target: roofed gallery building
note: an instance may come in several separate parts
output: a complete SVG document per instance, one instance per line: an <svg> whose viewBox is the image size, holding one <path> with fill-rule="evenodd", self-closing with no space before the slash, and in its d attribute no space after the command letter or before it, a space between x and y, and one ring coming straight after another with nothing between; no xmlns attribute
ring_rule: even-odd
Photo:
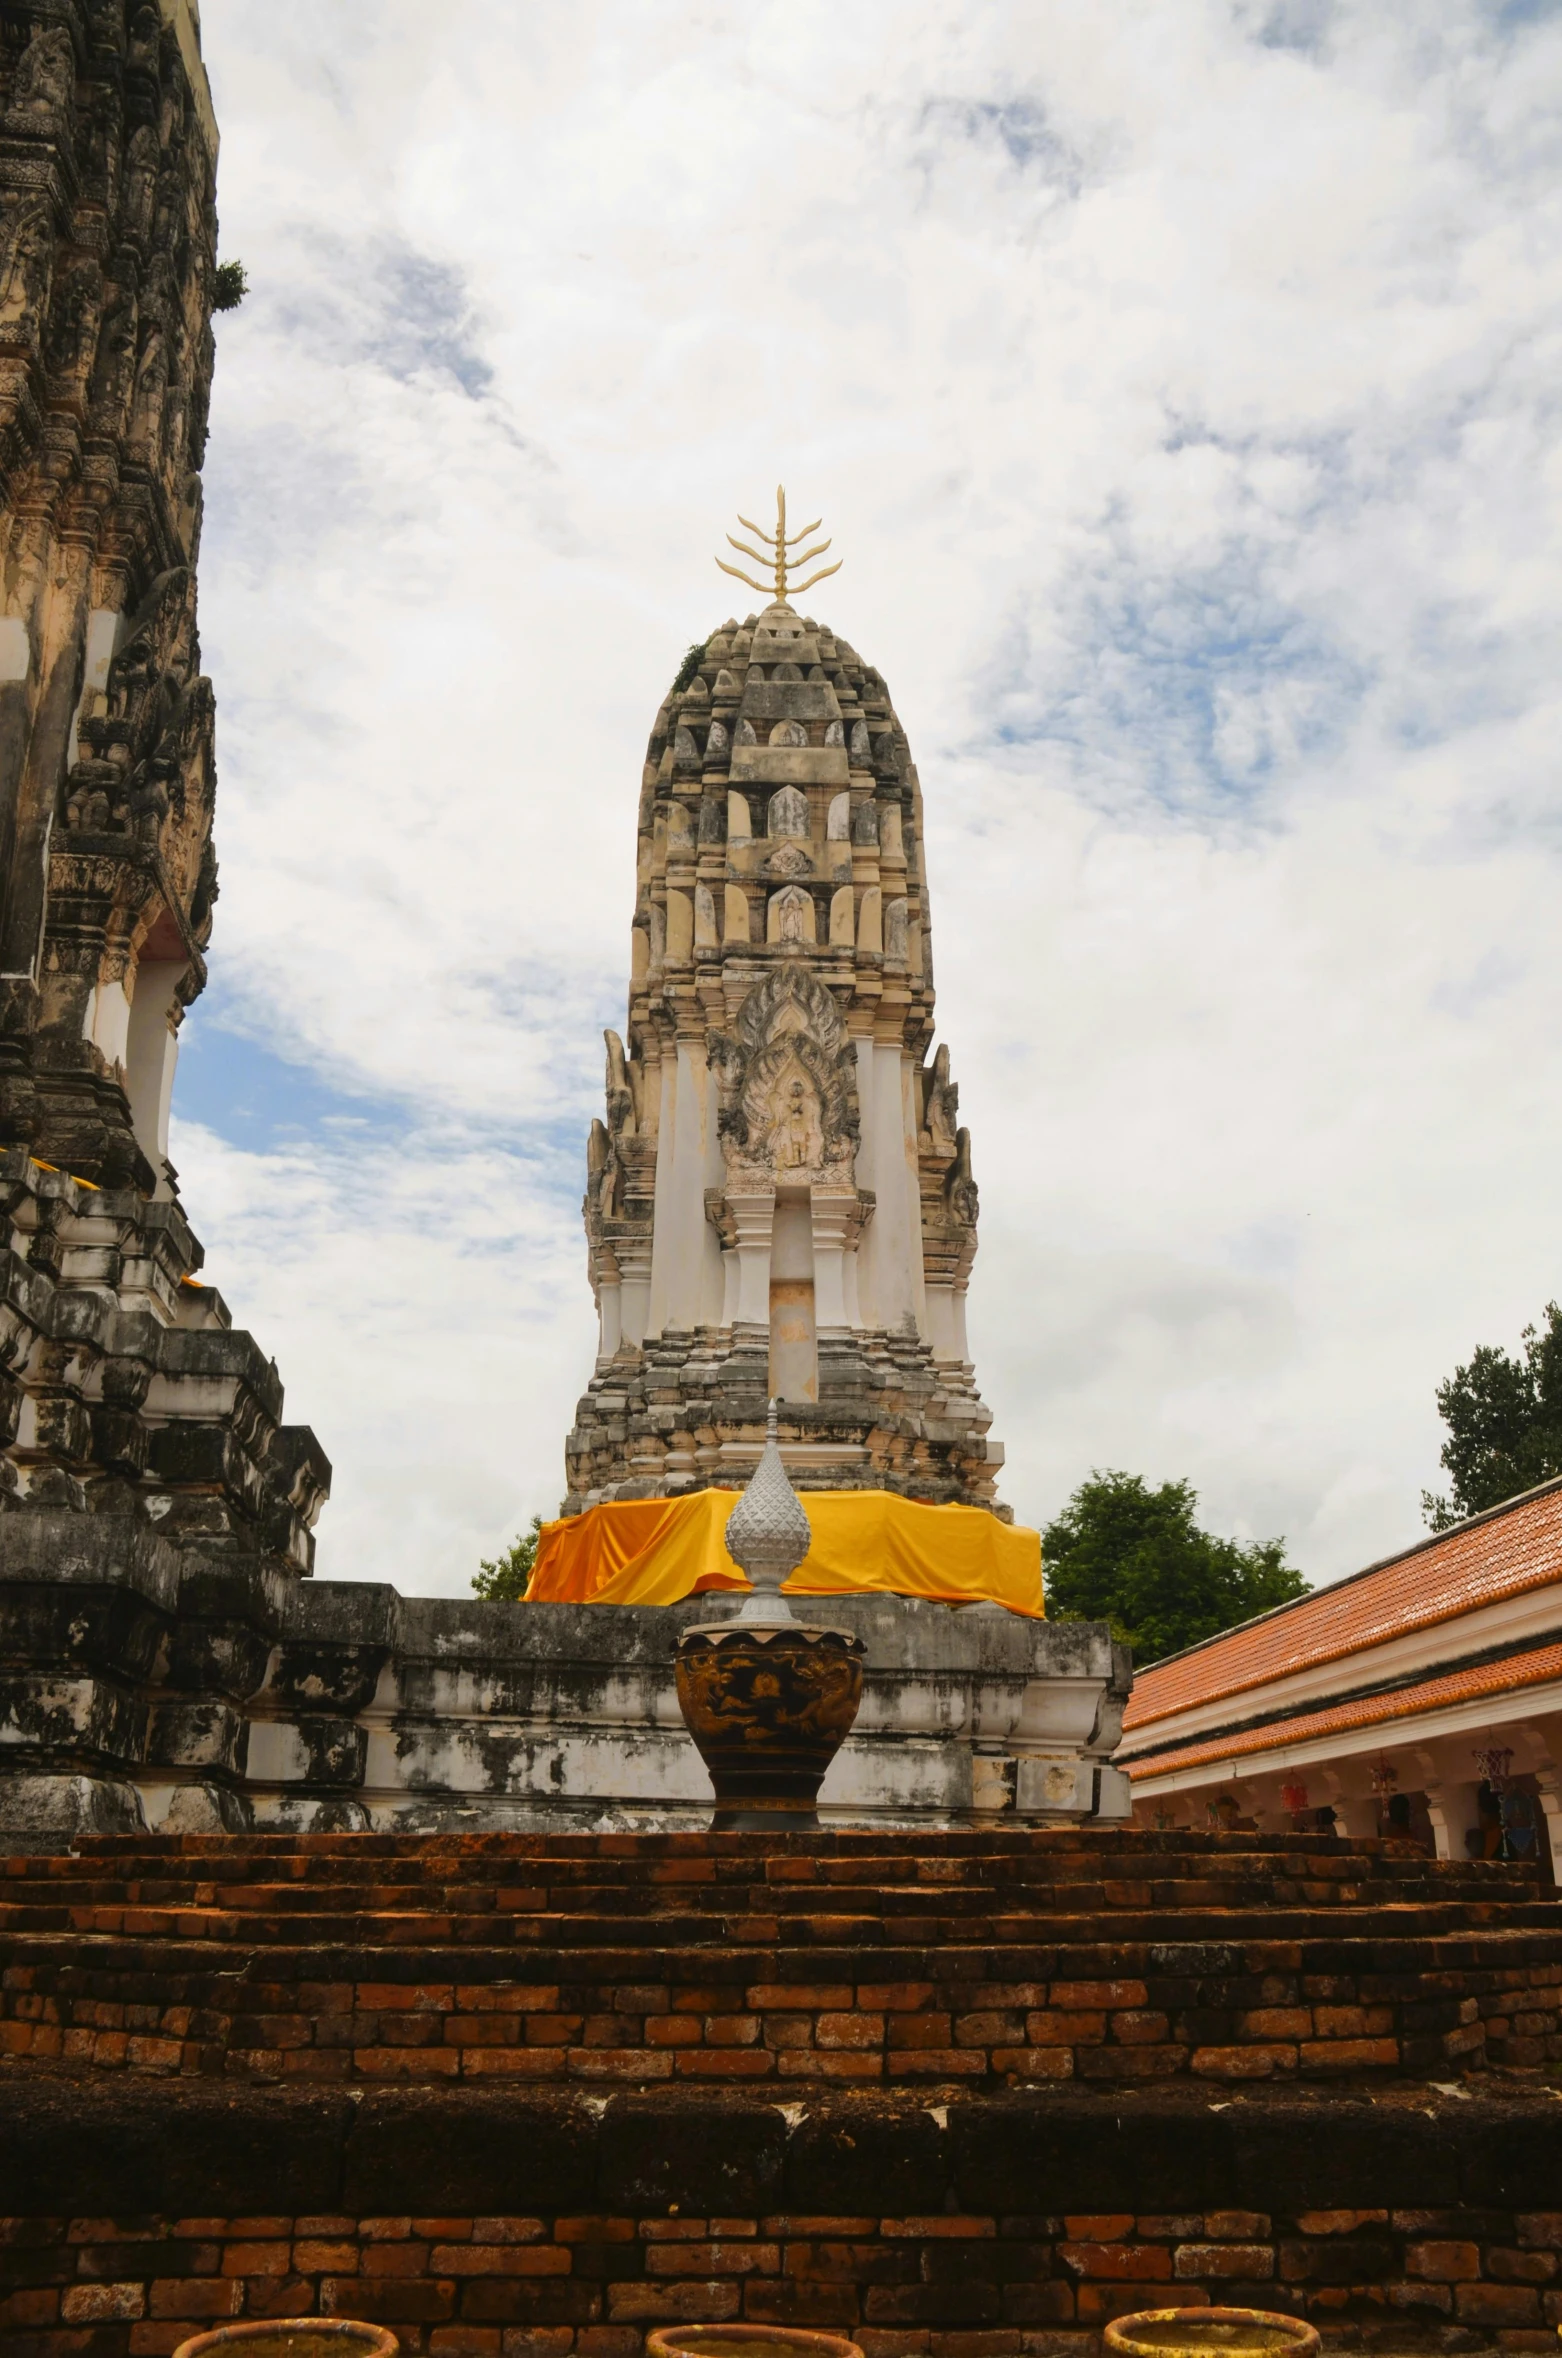
<svg viewBox="0 0 1562 2358"><path fill-rule="evenodd" d="M1138 1822L1158 1826L1332 1827L1342 1834L1407 1833L1441 1856L1509 1856L1562 1866L1562 1480L1554 1480L1341 1581L1177 1654L1137 1675L1118 1761L1131 1776Z"/></svg>

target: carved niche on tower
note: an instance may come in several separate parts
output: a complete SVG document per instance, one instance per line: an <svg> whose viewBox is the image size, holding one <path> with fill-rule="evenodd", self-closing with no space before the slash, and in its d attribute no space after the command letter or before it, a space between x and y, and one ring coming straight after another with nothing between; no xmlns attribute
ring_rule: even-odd
<svg viewBox="0 0 1562 2358"><path fill-rule="evenodd" d="M855 1055L832 994L805 968L788 964L769 973L743 1000L733 1034L713 1033L709 1052L719 1091L718 1123L729 1191L768 1191L778 1186L822 1184L836 1189L852 1187L859 1132Z"/></svg>

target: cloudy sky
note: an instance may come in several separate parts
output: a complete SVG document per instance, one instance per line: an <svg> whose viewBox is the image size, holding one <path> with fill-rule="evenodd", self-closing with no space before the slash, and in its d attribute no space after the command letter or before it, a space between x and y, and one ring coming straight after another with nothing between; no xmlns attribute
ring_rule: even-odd
<svg viewBox="0 0 1562 2358"><path fill-rule="evenodd" d="M681 653L733 610L711 552L782 480L848 562L811 605L885 672L919 764L927 808L940 1004L984 1199L971 1334L1019 1518L1044 1521L1092 1465L1193 1479L1214 1528L1287 1539L1294 1561L1324 1579L1416 1538L1441 1439L1433 1388L1479 1340L1509 1343L1561 1286L1562 816L1562 7L1534 0L567 0L204 0L205 45L220 120L222 253L248 266L250 298L221 321L202 576L204 657L219 694L221 896L209 989L185 1032L173 1151L210 1271L336 1462L318 1569L448 1594L562 1488L561 1444L594 1347L579 1216L584 1128L601 1101L601 1025L622 1022L643 739Z"/></svg>

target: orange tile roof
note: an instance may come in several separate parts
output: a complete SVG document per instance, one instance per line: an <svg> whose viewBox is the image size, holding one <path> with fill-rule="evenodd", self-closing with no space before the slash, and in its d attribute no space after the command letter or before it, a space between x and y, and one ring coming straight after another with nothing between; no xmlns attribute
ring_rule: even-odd
<svg viewBox="0 0 1562 2358"><path fill-rule="evenodd" d="M1251 1690L1286 1672L1343 1658L1388 1639L1447 1621L1483 1605L1562 1579L1562 1482L1561 1477L1502 1507L1197 1646L1137 1675L1125 1722L1125 1732L1150 1725L1190 1707Z"/></svg>
<svg viewBox="0 0 1562 2358"><path fill-rule="evenodd" d="M1381 1692L1222 1737L1215 1737L1135 1762L1119 1758L1131 1778L1146 1778L1220 1759L1235 1758L1320 1735L1409 1717L1479 1696L1530 1687L1562 1676L1562 1643L1555 1643L1396 1689Z"/></svg>

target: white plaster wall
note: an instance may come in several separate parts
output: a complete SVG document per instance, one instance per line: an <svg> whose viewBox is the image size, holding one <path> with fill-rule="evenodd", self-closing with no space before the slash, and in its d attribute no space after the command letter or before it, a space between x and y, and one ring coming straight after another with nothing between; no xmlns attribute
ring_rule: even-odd
<svg viewBox="0 0 1562 2358"><path fill-rule="evenodd" d="M30 666L30 645L26 623L19 617L0 617L0 683L20 683L28 678ZM74 738L71 750L71 760L75 759Z"/></svg>
<svg viewBox="0 0 1562 2358"><path fill-rule="evenodd" d="M126 1063L131 1007L131 1002L123 980L99 982L87 1004L83 1025L84 1035L100 1052L109 1064L123 1069Z"/></svg>
<svg viewBox="0 0 1562 2358"><path fill-rule="evenodd" d="M157 1174L159 1195L169 1191L163 1169L167 1153L169 1111L177 1057L177 1034L169 1027L177 987L185 971L185 961L143 961L137 969L130 1008L125 1061L125 1082L136 1139Z"/></svg>
<svg viewBox="0 0 1562 2358"><path fill-rule="evenodd" d="M87 621L82 692L72 724L66 766L72 766L79 757L79 723L95 696L106 692L110 665L125 618L117 610L91 609ZM0 678L26 677L26 668L16 675L5 669L0 660ZM0 624L0 632L11 629L13 624ZM25 648L25 627L16 623L15 628L22 630Z"/></svg>

